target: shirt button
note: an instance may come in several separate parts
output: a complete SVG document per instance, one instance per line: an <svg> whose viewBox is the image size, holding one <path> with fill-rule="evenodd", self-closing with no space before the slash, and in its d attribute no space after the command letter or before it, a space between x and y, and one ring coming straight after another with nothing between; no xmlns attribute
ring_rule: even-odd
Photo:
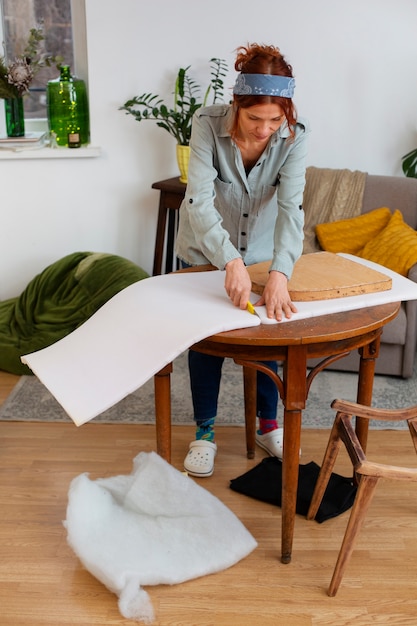
<svg viewBox="0 0 417 626"><path fill-rule="evenodd" d="M244 247L240 247L240 251L244 251L247 249Z"/></svg>
<svg viewBox="0 0 417 626"><path fill-rule="evenodd" d="M191 197L189 200L189 204L192 204L193 203L193 199Z"/></svg>
<svg viewBox="0 0 417 626"><path fill-rule="evenodd" d="M246 236L246 232L241 232L242 237L243 236Z"/></svg>
<svg viewBox="0 0 417 626"><path fill-rule="evenodd" d="M244 213L243 216L245 218L249 217L248 216L248 213Z"/></svg>

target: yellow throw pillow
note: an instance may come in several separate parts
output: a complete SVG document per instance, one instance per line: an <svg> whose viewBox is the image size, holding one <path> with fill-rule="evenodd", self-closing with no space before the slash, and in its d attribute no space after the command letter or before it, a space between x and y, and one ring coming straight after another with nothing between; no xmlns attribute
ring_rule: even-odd
<svg viewBox="0 0 417 626"><path fill-rule="evenodd" d="M362 258L378 263L406 277L409 270L417 261L417 232L403 221L403 217L400 211L396 210L385 228L375 237L369 241L357 255Z"/></svg>
<svg viewBox="0 0 417 626"><path fill-rule="evenodd" d="M356 254L387 225L391 217L390 209L385 207L381 207L370 212L351 218L316 225L315 229L316 235L320 245L323 250L335 253L341 252L353 254Z"/></svg>

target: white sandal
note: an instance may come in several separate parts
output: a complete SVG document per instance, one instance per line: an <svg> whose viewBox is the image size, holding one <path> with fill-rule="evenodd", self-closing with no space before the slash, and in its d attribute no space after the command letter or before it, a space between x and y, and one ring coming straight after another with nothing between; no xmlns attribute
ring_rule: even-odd
<svg viewBox="0 0 417 626"><path fill-rule="evenodd" d="M187 473L193 476L200 477L208 477L212 475L214 470L214 461L217 451L217 444L204 440L195 440L189 444L189 451L184 461L184 468Z"/></svg>
<svg viewBox="0 0 417 626"><path fill-rule="evenodd" d="M278 458L278 459L282 459L283 453L283 428L277 428L265 434L260 434L256 433L256 441L257 445L266 451L270 456L274 456Z"/></svg>
<svg viewBox="0 0 417 626"><path fill-rule="evenodd" d="M265 434L260 434L256 433L256 444L267 452L270 456L274 456L282 460L283 452L283 437L284 435L283 428L278 428ZM299 453L301 457L301 448Z"/></svg>

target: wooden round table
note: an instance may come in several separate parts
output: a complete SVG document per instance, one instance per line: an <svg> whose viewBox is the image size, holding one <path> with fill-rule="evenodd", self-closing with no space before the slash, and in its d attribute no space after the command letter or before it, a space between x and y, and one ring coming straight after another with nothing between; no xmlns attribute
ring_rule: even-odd
<svg viewBox="0 0 417 626"><path fill-rule="evenodd" d="M379 350L380 338L384 325L396 317L401 303L390 303L341 313L276 324L268 324L220 333L205 339L192 346L193 350L208 354L231 358L243 367L247 453L249 458L253 458L255 450L256 406L256 370L264 371L275 381L284 407L283 427L284 431L282 486L282 534L281 559L283 563L289 563L291 558L295 518L302 416L312 381L316 375L331 363L345 356L353 350L359 349L360 361L358 376L357 403L371 405L375 363ZM171 458L171 425L170 374L173 368L171 363L155 376L155 399L157 452L169 462ZM362 445L366 448L368 421L357 417L356 430ZM283 363L282 377L265 367L260 361L276 360ZM322 359L313 369L308 368L308 359ZM329 397L329 406L334 398Z"/></svg>

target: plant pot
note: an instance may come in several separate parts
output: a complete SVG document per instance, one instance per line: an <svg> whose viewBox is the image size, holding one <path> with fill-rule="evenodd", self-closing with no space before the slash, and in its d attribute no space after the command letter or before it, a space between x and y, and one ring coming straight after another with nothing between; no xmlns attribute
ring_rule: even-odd
<svg viewBox="0 0 417 626"><path fill-rule="evenodd" d="M23 97L16 97L14 98L8 98L4 99L6 125L7 137L23 137L25 133L24 114Z"/></svg>
<svg viewBox="0 0 417 626"><path fill-rule="evenodd" d="M176 153L178 166L180 171L180 179L179 177L180 182L187 183L188 179L188 167L190 155L190 147L185 145L181 145L177 144L176 149Z"/></svg>

